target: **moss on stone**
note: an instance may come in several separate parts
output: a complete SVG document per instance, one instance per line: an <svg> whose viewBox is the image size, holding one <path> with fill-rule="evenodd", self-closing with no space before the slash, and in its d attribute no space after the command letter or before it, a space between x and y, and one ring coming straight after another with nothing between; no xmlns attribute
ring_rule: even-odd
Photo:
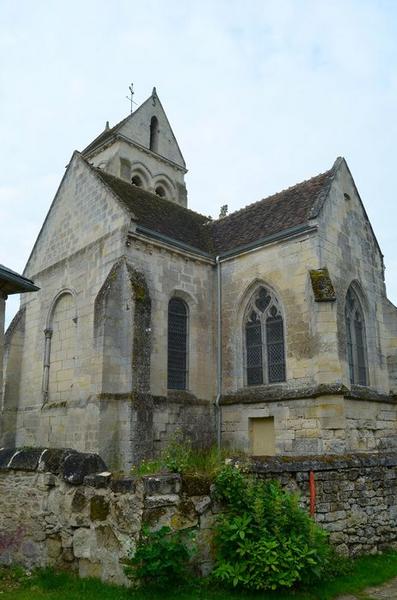
<svg viewBox="0 0 397 600"><path fill-rule="evenodd" d="M189 496L202 496L209 495L211 486L213 482L213 479L207 475L201 474L186 474L188 473L182 475L182 489L185 494Z"/></svg>
<svg viewBox="0 0 397 600"><path fill-rule="evenodd" d="M133 286L134 292L135 301L140 302L144 301L146 297L146 290L144 286L137 283L136 282Z"/></svg>
<svg viewBox="0 0 397 600"><path fill-rule="evenodd" d="M142 523L151 526L155 525L160 519L160 518L166 514L166 509L160 507L158 508L147 509L143 511L142 519Z"/></svg>
<svg viewBox="0 0 397 600"><path fill-rule="evenodd" d="M90 506L90 516L92 520L102 521L106 520L109 513L109 502L102 496L95 496L91 499Z"/></svg>
<svg viewBox="0 0 397 600"><path fill-rule="evenodd" d="M79 490L77 490L74 495L72 501L71 508L73 512L82 512L86 506L87 504L87 499L83 492Z"/></svg>
<svg viewBox="0 0 397 600"><path fill-rule="evenodd" d="M191 500L185 500L179 504L179 512L182 516L186 517L191 516L195 514L195 510L194 505Z"/></svg>
<svg viewBox="0 0 397 600"><path fill-rule="evenodd" d="M317 302L334 301L336 300L336 296L334 288L327 268L321 268L323 269L311 270L309 271L315 300Z"/></svg>

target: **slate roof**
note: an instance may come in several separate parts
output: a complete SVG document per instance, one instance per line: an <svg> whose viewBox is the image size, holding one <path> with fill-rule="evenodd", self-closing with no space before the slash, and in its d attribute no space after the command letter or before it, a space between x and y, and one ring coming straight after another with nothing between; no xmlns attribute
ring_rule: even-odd
<svg viewBox="0 0 397 600"><path fill-rule="evenodd" d="M9 295L17 293L26 292L30 292L40 290L31 280L0 264L0 289L4 292Z"/></svg>
<svg viewBox="0 0 397 600"><path fill-rule="evenodd" d="M333 167L328 171L248 206L221 219L209 221L207 217L168 201L109 174L99 169L95 169L100 178L106 183L135 217L140 225L164 236L191 246L214 256L234 250L242 246L249 245L277 234L281 236L304 225L310 225L309 220L316 217L327 195L337 167L342 159L337 159Z"/></svg>

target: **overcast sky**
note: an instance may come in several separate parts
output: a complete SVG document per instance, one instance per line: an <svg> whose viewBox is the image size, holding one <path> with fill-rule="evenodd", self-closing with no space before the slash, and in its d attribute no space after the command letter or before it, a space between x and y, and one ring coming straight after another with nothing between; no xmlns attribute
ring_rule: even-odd
<svg viewBox="0 0 397 600"><path fill-rule="evenodd" d="M330 168L337 156L345 155L385 256L387 291L392 302L397 302L396 180L397 108L397 1L353 0L195 0L105 0L31 1L0 0L0 215L1 221L0 262L21 273L73 149L81 150L104 128L106 119L113 125L129 113L128 85L134 81L136 103L144 102L155 84L189 168L187 179L190 208L216 217L222 204L234 210ZM17 309L17 298L9 298L8 320Z"/></svg>

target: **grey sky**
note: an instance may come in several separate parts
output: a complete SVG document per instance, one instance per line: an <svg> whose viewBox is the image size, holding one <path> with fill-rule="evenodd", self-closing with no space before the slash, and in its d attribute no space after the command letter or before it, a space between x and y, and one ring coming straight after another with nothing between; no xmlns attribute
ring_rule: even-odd
<svg viewBox="0 0 397 600"><path fill-rule="evenodd" d="M104 127L106 119L114 124L129 113L128 84L134 81L136 103L146 100L155 84L189 168L187 179L190 208L216 217L223 203L232 211L329 168L339 154L346 157L385 256L387 286L390 299L397 303L397 259L395 189L397 123L397 3L393 1L259 0L217 0L75 1L0 1L0 120L2 143L0 147L0 215L1 219L0 262L21 273L73 149L83 149ZM8 319L17 308L17 300L9 299Z"/></svg>

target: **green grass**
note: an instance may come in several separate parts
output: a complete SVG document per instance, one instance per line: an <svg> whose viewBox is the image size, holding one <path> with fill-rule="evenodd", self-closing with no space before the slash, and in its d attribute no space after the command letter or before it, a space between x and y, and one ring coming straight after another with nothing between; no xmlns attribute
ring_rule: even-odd
<svg viewBox="0 0 397 600"><path fill-rule="evenodd" d="M245 460L248 458L240 451L231 449L219 451L216 446L200 449L193 449L188 441L181 439L179 435L175 435L161 455L157 459L143 460L139 464L132 468L132 473L137 476L154 475L163 472L178 472L184 474L188 474L205 475L210 478L214 478L220 470L224 467L225 459L231 457Z"/></svg>
<svg viewBox="0 0 397 600"><path fill-rule="evenodd" d="M364 588L380 584L392 578L397 576L397 552L389 552L381 555L363 557L355 561L351 572L347 575L339 577L331 582L327 582L311 590L270 594L245 594L240 591L236 592L214 589L212 585L207 587L200 586L170 591L133 591L121 587L106 585L97 580L91 579L81 579L66 573L57 573L51 570L40 571L27 578L20 569L6 569L0 570L0 600L162 600L307 600L330 600L341 594L360 593Z"/></svg>

